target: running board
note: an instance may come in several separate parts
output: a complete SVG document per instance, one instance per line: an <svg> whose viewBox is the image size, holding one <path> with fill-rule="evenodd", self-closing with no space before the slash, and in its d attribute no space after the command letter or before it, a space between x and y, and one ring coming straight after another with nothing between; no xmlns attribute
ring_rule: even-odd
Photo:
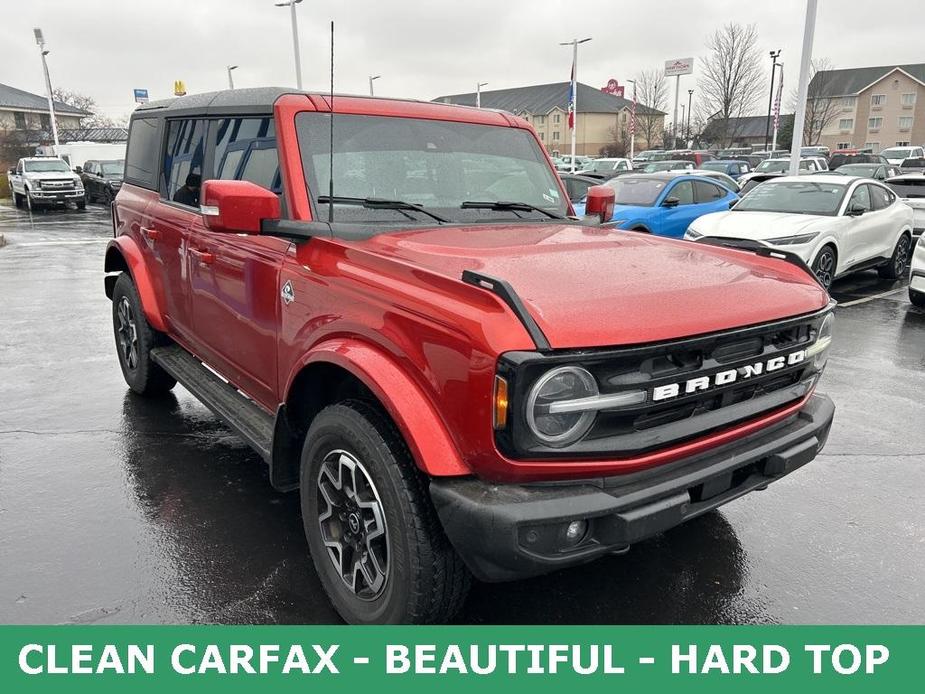
<svg viewBox="0 0 925 694"><path fill-rule="evenodd" d="M272 457L275 421L274 417L207 368L193 355L181 347L174 345L152 349L150 353L152 359L234 430L269 463Z"/></svg>

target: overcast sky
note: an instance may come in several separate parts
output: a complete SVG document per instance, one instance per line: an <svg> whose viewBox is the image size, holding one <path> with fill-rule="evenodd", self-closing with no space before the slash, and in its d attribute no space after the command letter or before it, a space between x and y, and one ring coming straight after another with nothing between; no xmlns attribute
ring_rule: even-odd
<svg viewBox="0 0 925 694"><path fill-rule="evenodd" d="M476 81L489 82L489 89L568 80L571 54L557 42L590 36L594 40L580 48L579 80L599 88L612 76L623 84L641 69L660 66L668 59L703 55L706 36L725 21L757 24L762 51L781 48L789 87L795 86L804 15L804 0L658 0L625 2L621 0L305 0L298 7L304 83L307 89L327 89L329 20L337 24L336 90L348 93L367 93L369 74L383 74L376 84L377 95L431 99L440 95L474 91ZM92 95L104 112L117 117L133 110L132 88L148 88L153 99L171 96L174 80L183 79L190 93L226 88L226 64L237 64L235 86L295 86L289 9L274 7L271 0L30 0L3 9L0 36L4 57L0 64L0 82L42 94L41 65L31 28L42 26L50 52L48 59L54 85ZM925 62L925 2L912 0L820 0L814 55L828 58L838 67ZM682 78L682 93L695 86L696 75Z"/></svg>

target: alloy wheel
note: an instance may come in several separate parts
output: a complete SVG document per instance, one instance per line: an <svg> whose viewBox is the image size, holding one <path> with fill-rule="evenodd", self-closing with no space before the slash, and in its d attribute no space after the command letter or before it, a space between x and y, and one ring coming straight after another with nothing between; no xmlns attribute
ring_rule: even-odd
<svg viewBox="0 0 925 694"><path fill-rule="evenodd" d="M360 599L370 601L382 594L389 578L389 538L382 503L376 488L362 463L348 451L338 449L328 453L323 460L316 480L319 514L318 520L322 540L331 561L347 589Z"/></svg>
<svg viewBox="0 0 925 694"><path fill-rule="evenodd" d="M831 250L827 248L822 250L814 264L813 270L817 277L826 289L830 287L833 279L834 273L835 258Z"/></svg>
<svg viewBox="0 0 925 694"><path fill-rule="evenodd" d="M895 250L893 263L895 275L901 278L907 266L910 243L908 237L904 235L900 239Z"/></svg>
<svg viewBox="0 0 925 694"><path fill-rule="evenodd" d="M118 321L117 332L117 337L122 358L127 368L133 370L138 366L138 349L137 328L132 308L127 297L123 296L120 300L117 308L116 315Z"/></svg>

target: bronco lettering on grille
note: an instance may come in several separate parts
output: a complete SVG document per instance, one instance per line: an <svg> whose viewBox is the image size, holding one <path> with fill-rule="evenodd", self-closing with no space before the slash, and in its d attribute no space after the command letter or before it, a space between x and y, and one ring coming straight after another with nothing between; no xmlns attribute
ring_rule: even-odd
<svg viewBox="0 0 925 694"><path fill-rule="evenodd" d="M688 395L726 385L777 371L786 367L795 365L804 361L806 357L806 349L762 361L748 364L716 373L709 376L698 377L681 382L667 384L655 387L651 392L651 401L656 402L670 399L684 395Z"/></svg>

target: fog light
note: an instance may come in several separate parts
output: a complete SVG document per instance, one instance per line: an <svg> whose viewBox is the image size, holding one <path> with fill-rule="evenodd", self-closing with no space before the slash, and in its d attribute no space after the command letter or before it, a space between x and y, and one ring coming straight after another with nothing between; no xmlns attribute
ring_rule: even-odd
<svg viewBox="0 0 925 694"><path fill-rule="evenodd" d="M586 520L576 520L569 523L565 532L565 542L567 546L575 546L583 539L587 531L588 525Z"/></svg>

